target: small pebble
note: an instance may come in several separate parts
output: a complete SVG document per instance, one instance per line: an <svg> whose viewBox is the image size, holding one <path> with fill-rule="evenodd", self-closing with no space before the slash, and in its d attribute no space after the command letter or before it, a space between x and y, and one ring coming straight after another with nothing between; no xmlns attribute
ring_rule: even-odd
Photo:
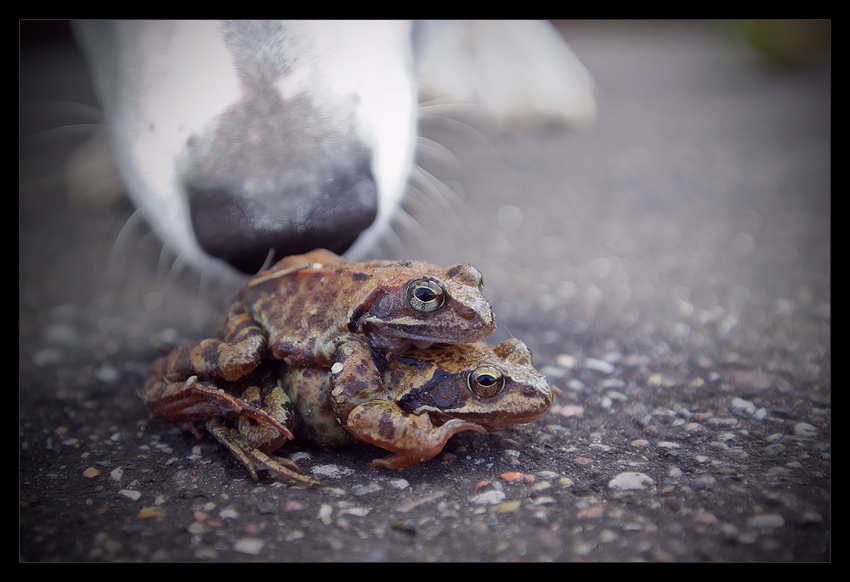
<svg viewBox="0 0 850 582"><path fill-rule="evenodd" d="M553 407L553 412L558 415L564 417L582 416L585 410L583 406L577 405L564 405L557 408Z"/></svg>
<svg viewBox="0 0 850 582"><path fill-rule="evenodd" d="M332 520L331 516L333 509L331 505L327 504L321 504L317 517L321 521L326 525L330 524Z"/></svg>
<svg viewBox="0 0 850 582"><path fill-rule="evenodd" d="M604 513L605 509L603 505L599 504L580 509L576 512L576 516L580 519L593 519L602 516Z"/></svg>
<svg viewBox="0 0 850 582"><path fill-rule="evenodd" d="M512 500L505 502L496 504L491 507L491 511L499 513L514 513L520 508L521 504L520 500Z"/></svg>
<svg viewBox="0 0 850 582"><path fill-rule="evenodd" d="M381 490L382 488L379 484L375 483L368 483L370 484L356 485L352 488L353 493L357 496L361 496L376 492Z"/></svg>
<svg viewBox="0 0 850 582"><path fill-rule="evenodd" d="M775 514L762 514L751 517L748 521L748 526L756 528L777 528L783 526L785 522L781 515Z"/></svg>
<svg viewBox="0 0 850 582"><path fill-rule="evenodd" d="M160 508L155 506L148 506L143 508L138 512L137 517L140 519L147 519L157 517L163 517L167 514Z"/></svg>
<svg viewBox="0 0 850 582"><path fill-rule="evenodd" d="M677 443L669 441L659 441L657 444L658 447L670 449L679 448L681 447L681 445Z"/></svg>
<svg viewBox="0 0 850 582"><path fill-rule="evenodd" d="M353 473L352 469L330 464L325 465L319 465L310 469L312 473L321 478L336 478Z"/></svg>
<svg viewBox="0 0 850 582"><path fill-rule="evenodd" d="M582 366L587 369L595 370L603 374L610 374L615 371L615 367L606 361L594 358L585 358L582 362Z"/></svg>
<svg viewBox="0 0 850 582"><path fill-rule="evenodd" d="M558 365L569 370L575 367L578 361L576 357L569 354L561 354L556 356L555 360Z"/></svg>
<svg viewBox="0 0 850 582"><path fill-rule="evenodd" d="M799 422L794 425L794 433L799 436L808 437L812 437L816 435L817 429L814 425L804 422Z"/></svg>
<svg viewBox="0 0 850 582"><path fill-rule="evenodd" d="M471 497L471 502L478 505L486 505L499 503L505 499L506 495L504 492L496 490L490 490Z"/></svg>
<svg viewBox="0 0 850 582"><path fill-rule="evenodd" d="M646 474L638 472L624 472L617 475L609 481L609 488L624 490L644 489L655 484L654 480Z"/></svg>
<svg viewBox="0 0 850 582"><path fill-rule="evenodd" d="M120 378L120 374L116 368L110 364L104 363L94 371L94 376L101 382L107 384L115 382Z"/></svg>
<svg viewBox="0 0 850 582"><path fill-rule="evenodd" d="M755 413L756 409L755 405L751 402L735 396L732 401L732 413L739 416L751 416Z"/></svg>
<svg viewBox="0 0 850 582"><path fill-rule="evenodd" d="M719 523L719 519L712 513L707 511L703 511L696 513L693 517L694 522L705 525L715 525Z"/></svg>
<svg viewBox="0 0 850 582"><path fill-rule="evenodd" d="M254 555L259 554L264 545L264 541L257 538L241 538L235 542L234 549L239 552Z"/></svg>
<svg viewBox="0 0 850 582"><path fill-rule="evenodd" d="M519 480L523 480L528 483L532 483L535 481L535 477L532 475L524 474L520 472L506 472L497 476L500 478L511 483Z"/></svg>

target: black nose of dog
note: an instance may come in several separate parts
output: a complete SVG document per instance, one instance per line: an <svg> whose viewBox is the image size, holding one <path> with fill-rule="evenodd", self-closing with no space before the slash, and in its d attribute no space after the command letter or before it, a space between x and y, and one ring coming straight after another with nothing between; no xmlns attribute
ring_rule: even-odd
<svg viewBox="0 0 850 582"><path fill-rule="evenodd" d="M341 254L351 246L359 234L373 222L377 214L377 191L368 163L348 166L330 165L323 172L296 179L271 180L258 186L189 188L189 199L193 226L200 245L208 254L223 259L239 270L251 274L258 271L272 249L276 261L286 255L303 253L318 248L325 248Z"/></svg>
<svg viewBox="0 0 850 582"><path fill-rule="evenodd" d="M243 102L224 113L217 121L213 131L189 139L183 172L193 227L199 243L208 254L222 259L245 273L256 273L272 250L276 259L322 247L341 254L375 220L378 210L378 192L371 170L371 152L350 126L326 119L305 101L297 100L286 104L274 99L271 104L259 98Z"/></svg>

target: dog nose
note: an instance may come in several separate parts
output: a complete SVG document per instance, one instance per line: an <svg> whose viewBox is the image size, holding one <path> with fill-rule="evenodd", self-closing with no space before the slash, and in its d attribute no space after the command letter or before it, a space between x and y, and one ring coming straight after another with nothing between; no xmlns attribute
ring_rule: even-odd
<svg viewBox="0 0 850 582"><path fill-rule="evenodd" d="M192 222L198 242L207 253L226 261L239 270L250 274L258 271L272 249L276 260L288 255L305 253L316 248L325 248L340 254L349 248L361 232L371 225L377 215L377 190L367 162L353 167L333 167L320 174L298 179L268 180L261 184L244 183L239 187L230 188L223 186L202 188L192 187L188 189Z"/></svg>
<svg viewBox="0 0 850 582"><path fill-rule="evenodd" d="M372 224L378 213L378 191L371 169L372 151L357 135L353 127L323 119L306 103L293 102L258 108L255 101L239 105L219 118L213 131L192 137L188 142L184 178L193 228L199 244L208 254L223 259L242 272L255 273L273 249L275 258L307 252L316 248L325 248L340 254L349 248L361 232Z"/></svg>

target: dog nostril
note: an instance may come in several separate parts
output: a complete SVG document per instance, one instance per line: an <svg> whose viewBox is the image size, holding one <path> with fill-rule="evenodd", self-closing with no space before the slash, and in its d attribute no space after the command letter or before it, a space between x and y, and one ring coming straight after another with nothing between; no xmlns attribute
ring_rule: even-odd
<svg viewBox="0 0 850 582"><path fill-rule="evenodd" d="M361 232L371 225L377 216L378 204L377 188L370 172L366 170L332 178L325 178L320 185L319 180L247 193L244 188L188 188L191 217L196 236L201 247L209 254L224 260L245 273L255 273L263 264L271 248L276 261L287 255L304 253L317 248L325 248L341 254L352 245Z"/></svg>

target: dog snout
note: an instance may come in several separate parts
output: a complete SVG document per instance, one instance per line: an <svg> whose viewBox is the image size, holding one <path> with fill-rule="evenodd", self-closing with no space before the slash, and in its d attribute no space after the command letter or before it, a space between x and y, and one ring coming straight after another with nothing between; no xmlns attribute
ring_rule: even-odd
<svg viewBox="0 0 850 582"><path fill-rule="evenodd" d="M200 246L209 254L224 260L243 272L254 273L260 268L272 249L276 258L322 247L341 254L352 245L359 234L372 224L378 214L378 191L371 169L372 153L351 128L338 122L331 124L306 103L287 104L286 111L258 111L250 102L234 109L220 119L214 132L190 140L186 189L193 228Z"/></svg>
<svg viewBox="0 0 850 582"><path fill-rule="evenodd" d="M245 273L254 273L260 268L270 252L278 259L286 255L303 253L316 248L325 248L341 254L350 247L361 232L373 222L377 214L377 193L375 183L367 167L349 171L332 170L334 177L329 177L321 185L312 180L283 183L272 179L261 192L242 187L189 188L189 197L192 222L198 242L207 253L224 260Z"/></svg>

